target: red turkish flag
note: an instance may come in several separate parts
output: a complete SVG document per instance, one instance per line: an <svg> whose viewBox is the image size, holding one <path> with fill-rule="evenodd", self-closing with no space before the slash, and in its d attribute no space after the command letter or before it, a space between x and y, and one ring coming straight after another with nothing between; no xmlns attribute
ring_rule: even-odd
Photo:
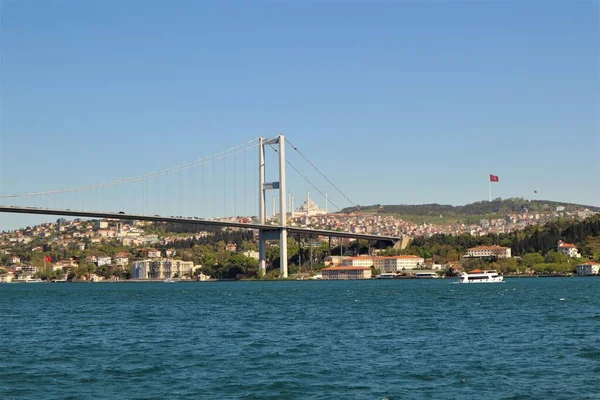
<svg viewBox="0 0 600 400"><path fill-rule="evenodd" d="M499 177L495 175L490 174L490 182L499 182Z"/></svg>
<svg viewBox="0 0 600 400"><path fill-rule="evenodd" d="M52 257L50 256L45 256L44 261L47 262L52 262Z"/></svg>

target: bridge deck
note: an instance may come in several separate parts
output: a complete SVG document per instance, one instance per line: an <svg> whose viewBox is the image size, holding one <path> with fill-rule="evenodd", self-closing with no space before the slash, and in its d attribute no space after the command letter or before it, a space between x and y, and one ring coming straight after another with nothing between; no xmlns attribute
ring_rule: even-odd
<svg viewBox="0 0 600 400"><path fill-rule="evenodd" d="M233 227L245 229L270 230L275 230L279 231L281 227L277 225L273 225L212 220L188 217L167 217L156 215L152 216L148 215L118 213L61 209L54 209L31 207L8 206L0 205L0 212L11 213L66 216L88 218L104 218L126 220L134 220L193 224L209 226L229 227ZM360 234L349 232L334 231L287 226L286 228L289 233L307 234L336 237L396 242L402 239L400 237Z"/></svg>

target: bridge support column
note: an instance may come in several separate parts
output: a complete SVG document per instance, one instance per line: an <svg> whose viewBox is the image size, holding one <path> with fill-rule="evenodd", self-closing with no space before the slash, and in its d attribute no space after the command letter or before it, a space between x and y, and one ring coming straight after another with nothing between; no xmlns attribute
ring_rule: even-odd
<svg viewBox="0 0 600 400"><path fill-rule="evenodd" d="M288 278L288 273L287 238L287 229L282 228L280 232L280 277L284 278Z"/></svg>
<svg viewBox="0 0 600 400"><path fill-rule="evenodd" d="M265 161L264 138L260 136L259 141L259 203L258 222L261 224L265 224L266 220L265 197ZM259 267L258 271L259 277L263 277L266 273L266 250L265 246L266 244L265 233L263 230L259 230Z"/></svg>
<svg viewBox="0 0 600 400"><path fill-rule="evenodd" d="M286 170L285 147L285 139L284 135L279 135L278 139L279 149L279 188L280 210L280 224L281 228L280 235L280 261L281 271L280 275L283 279L288 277L287 239L287 221L286 198L287 191L286 186Z"/></svg>
<svg viewBox="0 0 600 400"><path fill-rule="evenodd" d="M259 264L258 269L259 277L263 277L266 273L266 241L264 232L261 229L259 232Z"/></svg>
<svg viewBox="0 0 600 400"><path fill-rule="evenodd" d="M263 137L259 138L259 211L258 215L260 224L264 225L266 221L266 215L265 202L266 190L279 190L279 211L280 269L280 278L288 278L287 242L286 199L287 194L286 187L286 170L285 147L285 139L284 135L280 135L274 138L266 140ZM274 144L278 144L279 162L279 182L265 182L265 146ZM262 232L262 236L259 235L259 245L261 254L259 256L259 270L263 275L266 271L266 257L264 253L265 240L267 239L266 232ZM268 239L273 240L269 235Z"/></svg>

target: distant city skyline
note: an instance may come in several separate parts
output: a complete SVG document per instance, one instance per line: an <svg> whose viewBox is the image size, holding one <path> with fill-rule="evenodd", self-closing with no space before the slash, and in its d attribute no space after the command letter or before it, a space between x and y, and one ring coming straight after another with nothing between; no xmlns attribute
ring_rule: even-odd
<svg viewBox="0 0 600 400"><path fill-rule="evenodd" d="M108 181L159 170L218 152L259 136L271 137L283 133L356 204L465 204L488 199L489 175L500 177L492 186L492 198L522 197L600 206L600 186L600 78L597 71L600 48L599 6L597 2L284 2L61 2L1 2L0 20L0 194L56 189ZM320 207L326 202L291 169L287 171L298 208L307 190ZM13 229L57 218L0 214L0 230ZM323 187L340 208L351 206L333 188ZM223 207L244 211L241 197ZM249 215L255 215L255 197L245 203ZM183 199L188 210L192 199Z"/></svg>

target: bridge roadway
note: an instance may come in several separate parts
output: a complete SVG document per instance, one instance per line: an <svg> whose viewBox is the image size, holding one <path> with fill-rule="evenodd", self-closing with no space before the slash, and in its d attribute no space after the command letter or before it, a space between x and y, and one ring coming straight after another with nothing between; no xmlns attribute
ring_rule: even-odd
<svg viewBox="0 0 600 400"><path fill-rule="evenodd" d="M229 227L233 227L245 229L255 229L265 231L279 231L281 227L276 225L210 220L206 219L177 217L167 217L155 215L154 216L146 215L104 212L63 209L54 209L31 207L8 206L0 205L0 212L9 213L67 216L89 218L104 218L126 220L134 220L193 224L209 226ZM349 238L378 241L389 241L394 243L402 239L398 237L374 235L306 228L287 226L286 229L288 233L308 234L334 237Z"/></svg>

